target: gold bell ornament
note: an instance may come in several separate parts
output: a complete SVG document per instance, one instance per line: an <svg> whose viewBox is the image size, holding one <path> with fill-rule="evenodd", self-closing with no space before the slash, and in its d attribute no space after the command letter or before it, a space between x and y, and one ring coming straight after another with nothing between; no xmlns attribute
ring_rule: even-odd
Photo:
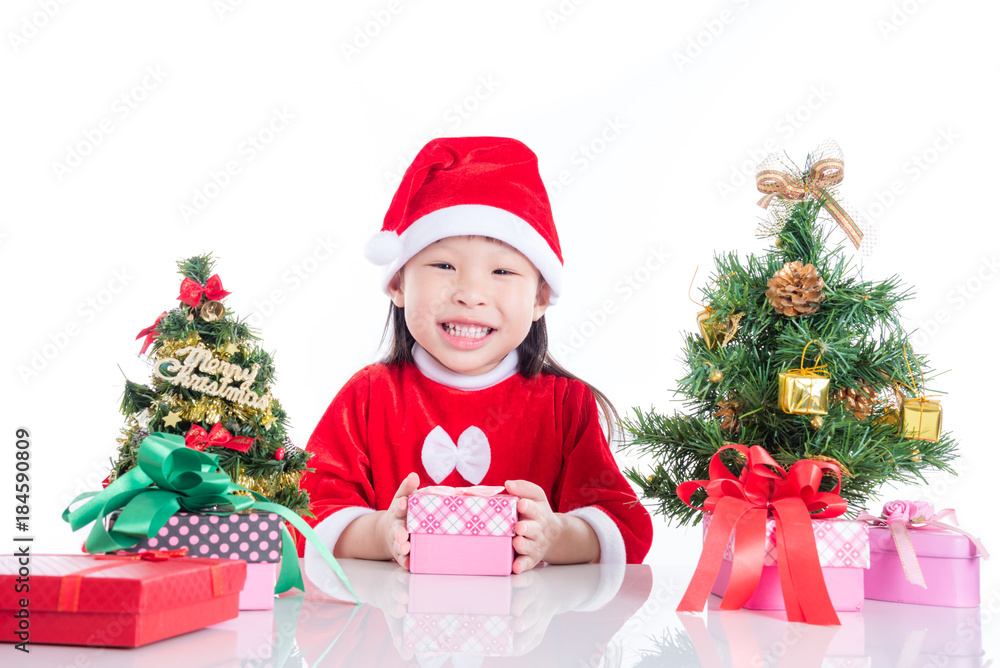
<svg viewBox="0 0 1000 668"><path fill-rule="evenodd" d="M800 368L779 373L779 405L783 412L790 414L807 415L824 415L828 413L829 374L825 369L825 365L816 365L806 368L804 363L806 351L811 344L819 342L814 340L808 342L804 348ZM821 352L816 361L820 360Z"/></svg>
<svg viewBox="0 0 1000 668"><path fill-rule="evenodd" d="M202 304L200 311L200 315L202 319L208 322L214 322L225 316L225 307L220 301L210 300Z"/></svg>

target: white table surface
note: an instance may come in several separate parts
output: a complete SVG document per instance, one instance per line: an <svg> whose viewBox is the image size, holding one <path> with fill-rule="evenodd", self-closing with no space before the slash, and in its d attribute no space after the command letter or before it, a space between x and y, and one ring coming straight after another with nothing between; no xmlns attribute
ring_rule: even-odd
<svg viewBox="0 0 1000 668"><path fill-rule="evenodd" d="M692 571L690 567L636 565L620 567L594 565L548 566L515 577L482 579L465 576L422 576L409 574L392 563L341 560L363 604L358 606L335 601L307 579L307 596L276 600L274 611L245 611L235 620L136 649L110 649L33 645L28 657L3 646L0 666L183 668L234 666L289 668L304 666L411 667L539 666L606 667L658 666L905 667L983 667L997 657L1000 611L991 611L985 594L983 608L957 609L910 606L867 601L862 612L840 613L841 627L821 627L787 623L782 612L719 612L719 598L711 596L706 614L681 616L674 612ZM454 633L441 633L442 625Z"/></svg>

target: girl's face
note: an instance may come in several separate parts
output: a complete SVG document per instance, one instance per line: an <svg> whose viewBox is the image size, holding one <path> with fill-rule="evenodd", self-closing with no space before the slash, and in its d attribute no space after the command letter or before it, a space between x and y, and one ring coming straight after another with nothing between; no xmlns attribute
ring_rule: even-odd
<svg viewBox="0 0 1000 668"><path fill-rule="evenodd" d="M406 325L417 342L447 368L464 375L479 375L492 369L524 340L532 324L544 314L549 300L548 284L540 285L540 273L526 257L508 244L484 237L459 237L446 238L431 244L409 259L388 285L393 304L405 310Z"/></svg>

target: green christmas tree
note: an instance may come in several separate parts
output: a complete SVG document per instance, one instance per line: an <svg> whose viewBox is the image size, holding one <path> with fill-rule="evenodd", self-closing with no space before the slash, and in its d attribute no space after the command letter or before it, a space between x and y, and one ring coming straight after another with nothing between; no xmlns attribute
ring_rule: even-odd
<svg viewBox="0 0 1000 668"><path fill-rule="evenodd" d="M220 465L235 482L302 515L308 515L309 495L298 487L310 454L294 446L287 436L288 417L278 401L270 392L276 376L272 356L257 345L258 335L223 305L226 292L218 275L213 274L214 259L208 254L178 262L179 273L183 276L178 305L163 314L136 338L145 340L142 351L150 356L153 369L151 381L146 386L127 379L121 409L127 420L108 481L112 481L136 465L138 447L151 431L183 436L189 446L218 456Z"/></svg>
<svg viewBox="0 0 1000 668"><path fill-rule="evenodd" d="M841 494L853 511L860 511L885 482L912 483L923 481L925 469L951 470L947 463L956 457L956 443L948 433L939 434L940 404L923 398L930 392L923 383L934 376L924 356L914 352L900 321L900 304L913 295L896 276L880 281L865 281L833 236L844 237L838 228L825 232L823 211L843 212L832 188L817 188L811 197L779 198L772 206L772 224L763 236L776 238L763 257L750 256L742 262L734 252L715 257L715 273L702 291L708 306L700 317L702 333L685 336L683 356L687 371L675 390L685 402L685 410L672 415L638 409L622 423L631 440L627 447L654 459L652 470L633 467L625 472L656 505L657 512L681 525L700 521L702 514L683 503L675 493L679 482L709 479L709 461L723 444L762 445L782 467L804 458L839 462L842 478ZM818 169L812 155L803 173L792 180L804 193ZM727 450L722 459L735 474L745 464L738 452ZM782 385L787 390L806 387L806 398L787 391L782 404ZM817 389L828 379L826 400ZM836 476L829 476L823 489L833 488ZM691 500L699 506L705 492Z"/></svg>

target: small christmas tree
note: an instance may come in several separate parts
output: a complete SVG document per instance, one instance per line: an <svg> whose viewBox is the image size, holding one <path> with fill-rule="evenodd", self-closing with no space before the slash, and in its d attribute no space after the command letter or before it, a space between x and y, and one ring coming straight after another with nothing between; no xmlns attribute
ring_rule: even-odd
<svg viewBox="0 0 1000 668"><path fill-rule="evenodd" d="M944 469L956 455L956 444L949 434L940 434L940 404L926 398L924 380L932 375L924 357L913 352L899 318L899 304L911 296L895 276L883 281L866 282L851 265L842 245L831 248L831 232L825 232L821 212L829 211L857 245L862 236L830 187L842 179L842 161L828 152L808 157L805 172L762 169L757 184L768 196L761 203L765 208L776 193L769 225L762 236L776 239L764 257L749 256L744 263L733 253L715 257L715 275L702 291L709 305L699 316L700 334L685 337L684 358L688 371L675 391L686 399L687 412L670 415L634 409L635 417L623 420L623 427L634 438L630 447L655 459L652 471L629 470L625 472L647 498L658 500L658 512L681 525L699 521L703 514L682 503L675 490L681 481L709 479L709 460L726 442L763 446L783 467L803 458L839 462L843 480L842 495L854 511L863 509L884 482L922 482L925 468ZM736 473L745 462L731 449L722 458Z"/></svg>
<svg viewBox="0 0 1000 668"><path fill-rule="evenodd" d="M287 415L270 391L276 375L272 357L255 343L260 338L221 303L229 293L213 270L214 260L208 254L177 262L182 279L178 306L162 313L153 325L141 331L137 339L145 338L141 353L150 355L153 371L149 386L127 380L121 409L127 420L109 481L115 479L136 465L136 454L142 441L153 431L183 436L188 446L218 455L220 465L237 483L302 515L308 515L309 494L299 489L299 481L306 468L310 454L294 446L287 437Z"/></svg>

